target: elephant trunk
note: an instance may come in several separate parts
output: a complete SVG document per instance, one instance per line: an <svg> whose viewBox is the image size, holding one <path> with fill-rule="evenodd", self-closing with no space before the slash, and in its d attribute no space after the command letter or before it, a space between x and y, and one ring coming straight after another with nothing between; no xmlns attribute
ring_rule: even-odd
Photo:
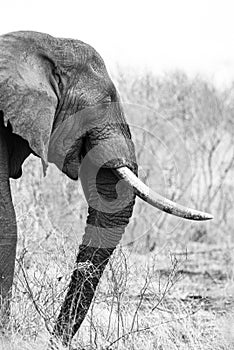
<svg viewBox="0 0 234 350"><path fill-rule="evenodd" d="M55 337L60 338L65 346L69 345L72 338L79 328L87 313L99 281L111 255L120 241L131 216L135 200L135 196L132 190L124 182L122 187L116 190L116 186L119 181L117 176L113 173L111 169L105 168L98 169L91 162L83 169L81 168L80 176L85 195L89 204L87 223L82 241L77 258L77 266L73 273L65 299L56 324L54 330Z"/></svg>
<svg viewBox="0 0 234 350"><path fill-rule="evenodd" d="M53 335L61 340L64 346L68 346L84 319L88 311L94 295L97 286L104 270L114 249L114 248L105 249L103 248L91 247L87 245L81 244L79 248L79 252L77 258L77 267L73 272L66 296L60 311L53 333Z"/></svg>

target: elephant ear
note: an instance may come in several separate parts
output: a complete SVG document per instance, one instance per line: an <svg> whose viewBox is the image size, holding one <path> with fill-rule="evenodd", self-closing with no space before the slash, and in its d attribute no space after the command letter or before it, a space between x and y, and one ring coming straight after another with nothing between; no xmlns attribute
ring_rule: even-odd
<svg viewBox="0 0 234 350"><path fill-rule="evenodd" d="M48 160L48 149L49 141L58 101L55 93L50 82L53 61L49 58L37 47L38 41L26 36L19 32L10 34L0 37L0 108L3 112L5 126L10 121L14 133L19 135L29 143L30 147L42 160L44 172L47 166Z"/></svg>

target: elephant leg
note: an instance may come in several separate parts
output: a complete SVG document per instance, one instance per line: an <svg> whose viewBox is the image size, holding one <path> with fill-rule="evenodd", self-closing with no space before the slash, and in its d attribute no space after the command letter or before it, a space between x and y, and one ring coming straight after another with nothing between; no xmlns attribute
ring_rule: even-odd
<svg viewBox="0 0 234 350"><path fill-rule="evenodd" d="M9 302L11 297L11 291L13 280L16 253L17 233L16 220L15 213L12 202L9 180L9 166L7 146L4 135L0 129L0 326L3 326L9 318L10 308Z"/></svg>

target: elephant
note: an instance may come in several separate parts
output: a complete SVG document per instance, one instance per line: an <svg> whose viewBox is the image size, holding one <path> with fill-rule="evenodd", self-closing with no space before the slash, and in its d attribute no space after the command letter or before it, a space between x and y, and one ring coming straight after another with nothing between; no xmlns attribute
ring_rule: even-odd
<svg viewBox="0 0 234 350"><path fill-rule="evenodd" d="M83 321L90 305L99 281L111 255L121 239L132 213L136 196L153 206L163 211L186 219L197 220L212 220L212 215L179 205L163 197L147 187L138 177L138 168L131 133L125 117L119 94L107 71L103 60L93 47L81 41L73 39L56 38L44 33L29 31L19 31L0 36L0 198L0 277L1 317L8 317L10 312L10 302L16 254L17 236L16 216L12 202L9 178L18 179L22 174L22 164L29 155L33 154L41 159L44 175L49 163L53 163L72 180L80 179L88 205L88 213L86 227L78 252L75 269L72 274L65 298L53 330L52 337L61 341L67 347Z"/></svg>

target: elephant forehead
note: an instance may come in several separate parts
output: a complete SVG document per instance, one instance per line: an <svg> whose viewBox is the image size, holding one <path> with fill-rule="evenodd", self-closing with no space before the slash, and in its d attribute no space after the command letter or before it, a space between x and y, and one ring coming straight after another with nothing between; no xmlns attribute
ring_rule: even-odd
<svg viewBox="0 0 234 350"><path fill-rule="evenodd" d="M36 53L41 54L46 54L55 60L55 62L67 68L77 67L78 66L88 64L88 62L92 62L93 69L97 71L97 72L105 66L103 59L93 47L77 39L73 39L57 38L44 33L29 31L17 31L19 32L14 32L0 36L0 57L3 53L5 55L11 54L11 58L19 59L21 57L31 56Z"/></svg>

